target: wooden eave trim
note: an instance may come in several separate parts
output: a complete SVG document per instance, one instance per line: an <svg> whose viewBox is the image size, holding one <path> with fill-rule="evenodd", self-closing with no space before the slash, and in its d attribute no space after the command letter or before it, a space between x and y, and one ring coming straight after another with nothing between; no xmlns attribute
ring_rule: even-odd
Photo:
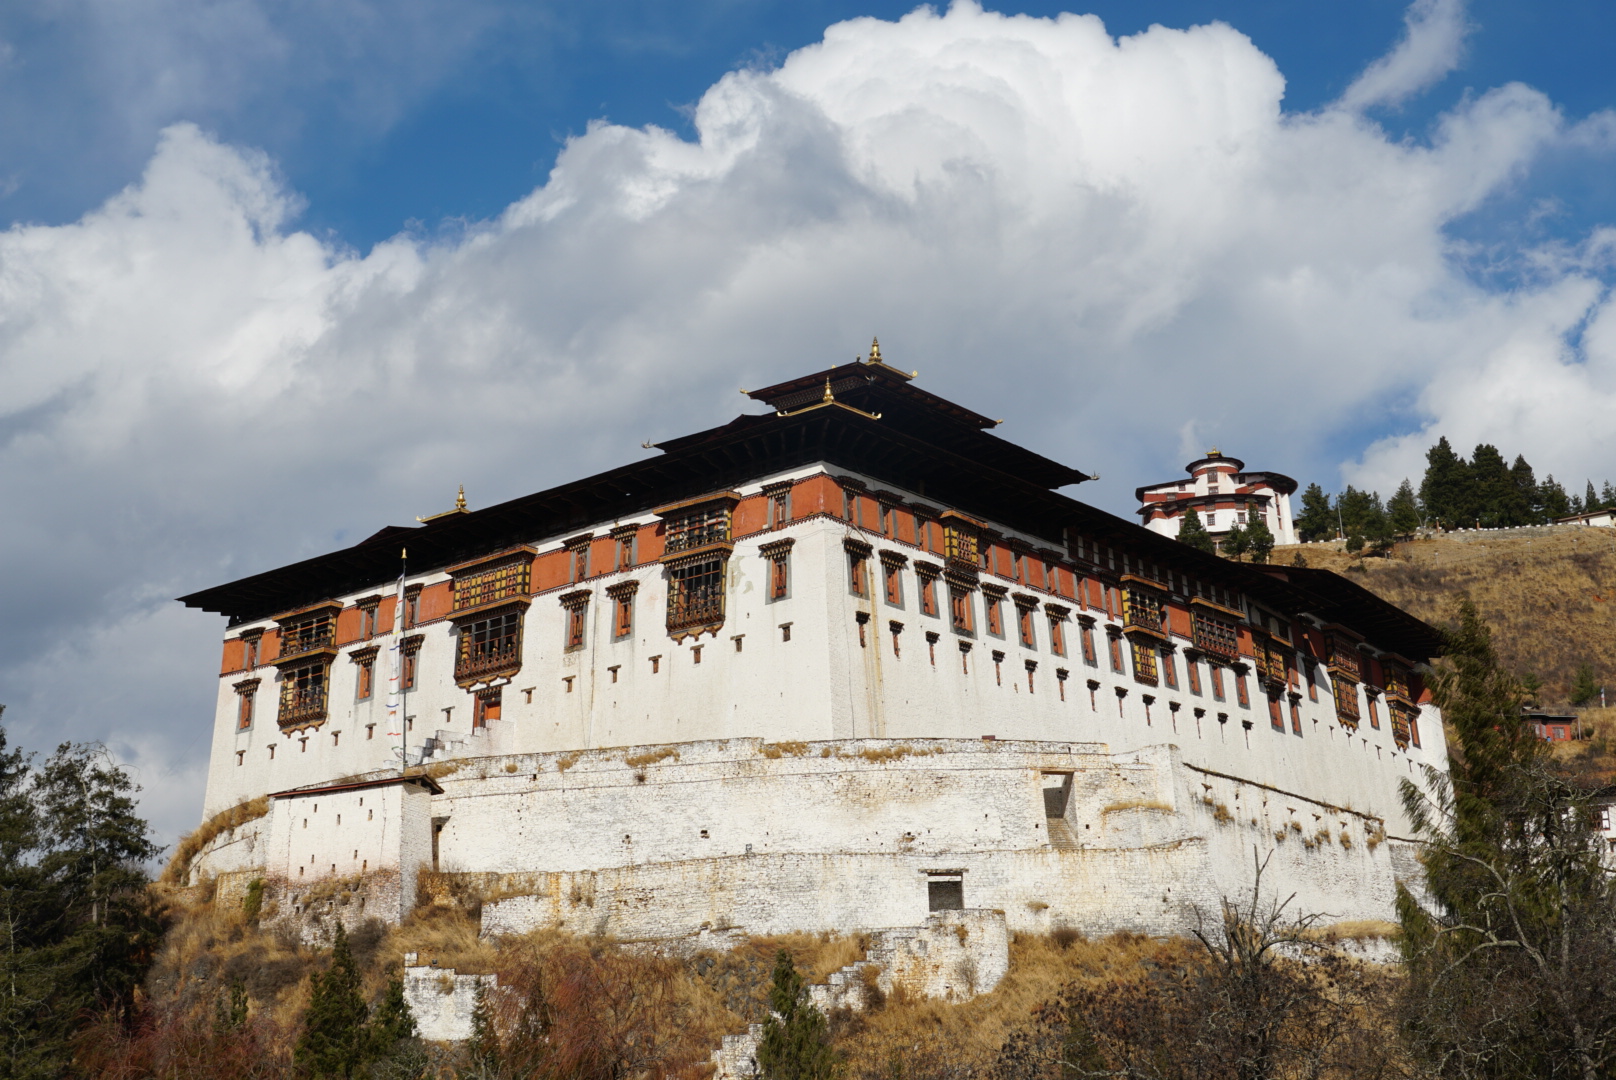
<svg viewBox="0 0 1616 1080"><path fill-rule="evenodd" d="M637 593L641 583L638 578L631 578L606 587L604 591L608 597L614 600L620 600L631 597Z"/></svg>
<svg viewBox="0 0 1616 1080"><path fill-rule="evenodd" d="M432 778L425 774L416 774L391 777L374 780L298 789L289 789L269 794L268 798L272 800L329 794L401 784L411 784L425 787L434 795L443 794L443 788Z"/></svg>
<svg viewBox="0 0 1616 1080"><path fill-rule="evenodd" d="M742 500L742 495L732 490L725 490L664 505L649 511L661 519L713 503L728 502L731 509Z"/></svg>
<svg viewBox="0 0 1616 1080"><path fill-rule="evenodd" d="M733 541L718 541L696 547L662 555L658 560L660 564L668 566L720 556L727 559L732 555L735 547Z"/></svg>
<svg viewBox="0 0 1616 1080"><path fill-rule="evenodd" d="M244 630L238 635L237 640L248 642L260 640L268 628L259 627L251 629Z"/></svg>
<svg viewBox="0 0 1616 1080"><path fill-rule="evenodd" d="M1046 614L1053 618L1065 621L1071 613L1071 608L1062 604L1045 602L1043 606Z"/></svg>
<svg viewBox="0 0 1616 1080"><path fill-rule="evenodd" d="M938 520L946 523L951 522L965 525L981 531L989 531L990 527L985 522L960 511L951 508L942 511L938 516Z"/></svg>
<svg viewBox="0 0 1616 1080"><path fill-rule="evenodd" d="M517 562L525 555L530 561L538 556L538 550L531 545L523 544L506 548L494 553L458 563L449 567L444 571L452 576L460 574L468 570L488 566L505 561Z"/></svg>
<svg viewBox="0 0 1616 1080"><path fill-rule="evenodd" d="M380 649L379 645L372 645L354 650L347 654L350 661L355 664L362 664L374 661L379 654Z"/></svg>
<svg viewBox="0 0 1616 1080"><path fill-rule="evenodd" d="M568 592L561 595L557 599L560 606L570 611L576 609L585 607L589 604L594 592L590 589L582 589Z"/></svg>
<svg viewBox="0 0 1616 1080"><path fill-rule="evenodd" d="M268 663L278 669L288 666L297 666L323 657L328 664L334 660L339 651L338 647L333 643L293 653L284 653Z"/></svg>
<svg viewBox="0 0 1616 1080"><path fill-rule="evenodd" d="M260 677L256 677L239 681L231 685L235 693L242 694L255 691L262 681Z"/></svg>
<svg viewBox="0 0 1616 1080"><path fill-rule="evenodd" d="M1004 600L1010 591L1006 586L1000 584L989 582L982 582L980 586L983 593L992 599L997 600Z"/></svg>
<svg viewBox="0 0 1616 1080"><path fill-rule="evenodd" d="M884 566L895 567L901 567L909 563L909 556L904 553L887 549L881 549L878 554L879 559Z"/></svg>
<svg viewBox="0 0 1616 1080"><path fill-rule="evenodd" d="M1165 583L1130 572L1126 572L1119 575L1118 581L1138 585L1166 594L1170 591Z"/></svg>
<svg viewBox="0 0 1616 1080"><path fill-rule="evenodd" d="M787 537L764 543L759 546L758 550L761 557L772 560L785 555L789 552L796 542L796 537Z"/></svg>
<svg viewBox="0 0 1616 1080"><path fill-rule="evenodd" d="M843 537L843 548L851 554L866 558L872 554L874 550L872 543L853 537Z"/></svg>
<svg viewBox="0 0 1616 1080"><path fill-rule="evenodd" d="M631 523L613 527L609 532L610 538L616 541L620 541L636 538L641 525Z"/></svg>
<svg viewBox="0 0 1616 1080"><path fill-rule="evenodd" d="M272 617L273 621L283 626L287 623L324 610L334 615L345 607L340 600L328 599L292 610Z"/></svg>
<svg viewBox="0 0 1616 1080"><path fill-rule="evenodd" d="M1360 649L1364 646L1366 640L1363 635L1342 624L1333 622L1324 625L1319 629L1327 634L1337 634L1348 639Z"/></svg>
<svg viewBox="0 0 1616 1080"><path fill-rule="evenodd" d="M452 611L445 616L450 622L457 624L472 619L482 618L493 612L506 607L518 607L525 610L531 605L532 596L508 596L477 605Z"/></svg>
<svg viewBox="0 0 1616 1080"><path fill-rule="evenodd" d="M1233 620L1238 623L1243 621L1245 617L1243 613L1200 597L1191 597L1189 602L1192 607L1204 608L1208 613Z"/></svg>
<svg viewBox="0 0 1616 1080"><path fill-rule="evenodd" d="M1018 609L1034 610L1040 605L1041 601L1039 598L1023 593L1014 593L1010 596Z"/></svg>
<svg viewBox="0 0 1616 1080"><path fill-rule="evenodd" d="M927 561L917 559L915 563L915 570L918 576L934 579L941 576L944 571L941 565Z"/></svg>

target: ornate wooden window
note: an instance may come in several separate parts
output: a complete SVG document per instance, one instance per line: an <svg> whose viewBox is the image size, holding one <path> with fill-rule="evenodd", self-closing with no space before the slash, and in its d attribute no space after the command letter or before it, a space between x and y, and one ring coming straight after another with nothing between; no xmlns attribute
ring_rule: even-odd
<svg viewBox="0 0 1616 1080"><path fill-rule="evenodd" d="M328 688L330 661L327 656L284 667L280 671L281 684L277 725L284 731L320 725L328 717Z"/></svg>
<svg viewBox="0 0 1616 1080"><path fill-rule="evenodd" d="M1383 667L1386 697L1390 700L1412 704L1410 679L1408 670L1398 663L1391 661L1383 661Z"/></svg>
<svg viewBox="0 0 1616 1080"><path fill-rule="evenodd" d="M1126 589L1124 611L1124 627L1127 632L1141 631L1158 636L1164 636L1164 605L1161 595L1154 590L1135 586Z"/></svg>
<svg viewBox="0 0 1616 1080"><path fill-rule="evenodd" d="M951 582L949 586L951 609L951 626L956 633L967 634L974 634L974 624L970 590Z"/></svg>
<svg viewBox="0 0 1616 1080"><path fill-rule="evenodd" d="M1120 632L1108 627L1107 632L1112 671L1116 673L1122 673L1124 669L1122 650L1122 638Z"/></svg>
<svg viewBox="0 0 1616 1080"><path fill-rule="evenodd" d="M516 559L478 568L466 573L455 574L452 582L453 600L452 607L456 614L508 600L528 597L530 590L531 555L523 554Z"/></svg>
<svg viewBox="0 0 1616 1080"><path fill-rule="evenodd" d="M521 638L522 610L516 608L460 625L455 671L456 682L463 684L490 680L515 674L521 668Z"/></svg>
<svg viewBox="0 0 1616 1080"><path fill-rule="evenodd" d="M478 691L474 696L472 725L474 729L486 729L491 721L500 719L502 700L502 689L497 687Z"/></svg>
<svg viewBox="0 0 1616 1080"><path fill-rule="evenodd" d="M1178 684L1174 646L1168 645L1161 647L1159 658L1164 684L1168 689L1178 690Z"/></svg>
<svg viewBox="0 0 1616 1080"><path fill-rule="evenodd" d="M611 535L616 544L616 558L615 569L620 572L625 571L636 565L636 545L638 525L625 525L612 530Z"/></svg>
<svg viewBox="0 0 1616 1080"><path fill-rule="evenodd" d="M1203 693L1202 689L1198 659L1199 655L1197 652L1186 652L1186 671L1188 687L1192 694L1199 696Z"/></svg>
<svg viewBox="0 0 1616 1080"><path fill-rule="evenodd" d="M1339 675L1355 683L1362 679L1361 655L1356 641L1339 631L1332 631L1326 635L1326 645L1328 650L1327 665L1332 675Z"/></svg>
<svg viewBox="0 0 1616 1080"><path fill-rule="evenodd" d="M364 639L369 639L375 636L379 628L379 611L381 596L370 596L356 602L360 616L359 638Z"/></svg>
<svg viewBox="0 0 1616 1080"><path fill-rule="evenodd" d="M1238 633L1234 623L1198 609L1192 612L1192 637L1195 647L1212 659L1230 663L1234 662L1238 655Z"/></svg>
<svg viewBox="0 0 1616 1080"><path fill-rule="evenodd" d="M349 659L356 667L356 700L368 700L374 696L374 665L379 652L379 646L372 646L349 653Z"/></svg>
<svg viewBox="0 0 1616 1080"><path fill-rule="evenodd" d="M419 607L422 588L421 584L406 587L404 615L404 629L412 628L419 624Z"/></svg>
<svg viewBox="0 0 1616 1080"><path fill-rule="evenodd" d="M867 598L870 593L868 565L869 557L873 549L871 545L862 541L848 538L843 541L847 556L849 593L860 598Z"/></svg>
<svg viewBox="0 0 1616 1080"><path fill-rule="evenodd" d="M916 562L916 568L921 614L935 617L939 614L936 584L941 568L932 563Z"/></svg>
<svg viewBox="0 0 1616 1080"><path fill-rule="evenodd" d="M590 577L590 549L594 534L587 534L564 541L563 546L569 555L570 569L570 582L579 584Z"/></svg>
<svg viewBox="0 0 1616 1080"><path fill-rule="evenodd" d="M278 662L284 662L311 654L323 652L335 653L335 604L320 610L287 618L280 625L281 646Z"/></svg>
<svg viewBox="0 0 1616 1080"><path fill-rule="evenodd" d="M666 517L665 554L674 554L691 551L712 545L729 543L731 536L732 503L725 501L713 501Z"/></svg>
<svg viewBox="0 0 1616 1080"><path fill-rule="evenodd" d="M583 648L586 642L588 606L592 593L588 590L577 590L562 595L558 599L566 614L566 631L564 651L575 651Z"/></svg>
<svg viewBox="0 0 1616 1080"><path fill-rule="evenodd" d="M1411 743L1418 748L1420 744L1417 719L1419 711L1414 706L1393 700L1388 702L1392 718L1392 730L1395 742L1400 749L1406 749Z"/></svg>
<svg viewBox="0 0 1616 1080"><path fill-rule="evenodd" d="M401 672L402 688L407 691L416 689L419 651L423 640L423 635L417 634L405 638L401 644L402 657Z"/></svg>
<svg viewBox="0 0 1616 1080"><path fill-rule="evenodd" d="M761 556L769 561L769 585L768 598L770 602L786 599L790 594L790 552L795 542L791 537L761 545L759 550Z"/></svg>
<svg viewBox="0 0 1616 1080"><path fill-rule="evenodd" d="M1013 598L1017 608L1018 628L1018 635L1021 646L1028 648L1036 648L1036 642L1034 625L1035 613L1038 603L1036 598L1017 593Z"/></svg>
<svg viewBox="0 0 1616 1080"><path fill-rule="evenodd" d="M1045 604L1045 612L1048 619L1051 651L1058 656L1063 656L1067 655L1064 631L1064 626L1071 612L1066 606L1055 604Z"/></svg>
<svg viewBox="0 0 1616 1080"><path fill-rule="evenodd" d="M791 517L791 493L793 485L792 480L765 485L762 490L765 497L768 501L769 513L769 524L771 528L779 528L789 524Z"/></svg>
<svg viewBox="0 0 1616 1080"><path fill-rule="evenodd" d="M243 645L243 668L249 672L258 666L261 648L262 629L242 632L241 638Z"/></svg>
<svg viewBox="0 0 1616 1080"><path fill-rule="evenodd" d="M262 680L254 678L235 683L233 687L238 696L237 723L237 730L246 730L251 728L254 717L256 692Z"/></svg>
<svg viewBox="0 0 1616 1080"><path fill-rule="evenodd" d="M980 532L983 524L949 509L941 515L944 528L944 554L946 559L974 567L980 567L982 558Z"/></svg>
<svg viewBox="0 0 1616 1080"><path fill-rule="evenodd" d="M987 634L997 637L1004 637L1003 614L1003 602L1008 590L1002 586L984 583L981 587L984 599L984 621Z"/></svg>
<svg viewBox="0 0 1616 1080"><path fill-rule="evenodd" d="M1343 725L1353 729L1358 727L1360 717L1358 699L1358 688L1356 682L1339 675L1332 673L1331 679L1338 721Z"/></svg>
<svg viewBox="0 0 1616 1080"><path fill-rule="evenodd" d="M908 560L902 553L882 550L879 554L883 575L885 601L889 606L903 608L902 571Z"/></svg>
<svg viewBox="0 0 1616 1080"><path fill-rule="evenodd" d="M1366 684L1365 689L1366 704L1368 716L1372 729L1377 730L1381 727L1378 708L1378 692Z"/></svg>
<svg viewBox="0 0 1616 1080"><path fill-rule="evenodd" d="M1232 668L1236 690L1237 703L1243 708L1250 708L1250 700L1246 677L1247 670L1245 665L1241 664Z"/></svg>
<svg viewBox="0 0 1616 1080"><path fill-rule="evenodd" d="M614 604L613 627L613 640L620 640L631 636L633 632L633 621L634 599L639 586L639 581L630 579L610 586L605 591Z"/></svg>
<svg viewBox="0 0 1616 1080"><path fill-rule="evenodd" d="M1083 659L1089 666L1094 667L1098 666L1094 635L1095 620L1088 616L1080 616L1080 635Z"/></svg>
<svg viewBox="0 0 1616 1080"><path fill-rule="evenodd" d="M669 587L666 626L671 634L698 633L721 626L724 621L727 559L723 555L715 554L669 564Z"/></svg>
<svg viewBox="0 0 1616 1080"><path fill-rule="evenodd" d="M1135 639L1130 642L1134 670L1133 675L1135 681L1153 686L1158 684L1159 679L1155 646L1148 642Z"/></svg>

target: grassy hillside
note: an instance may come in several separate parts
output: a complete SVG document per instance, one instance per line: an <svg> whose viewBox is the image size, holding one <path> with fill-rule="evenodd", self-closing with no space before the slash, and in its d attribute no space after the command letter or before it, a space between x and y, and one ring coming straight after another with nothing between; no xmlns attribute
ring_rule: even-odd
<svg viewBox="0 0 1616 1080"><path fill-rule="evenodd" d="M1449 623L1460 600L1469 595L1492 629L1501 660L1519 675L1536 674L1542 681L1539 705L1566 705L1577 665L1590 663L1599 682L1609 687L1608 703L1616 707L1616 530L1575 526L1554 526L1490 532L1466 532L1401 543L1385 558L1349 557L1341 543L1276 548L1271 561L1285 566L1299 553L1308 565L1340 572L1434 626Z"/></svg>

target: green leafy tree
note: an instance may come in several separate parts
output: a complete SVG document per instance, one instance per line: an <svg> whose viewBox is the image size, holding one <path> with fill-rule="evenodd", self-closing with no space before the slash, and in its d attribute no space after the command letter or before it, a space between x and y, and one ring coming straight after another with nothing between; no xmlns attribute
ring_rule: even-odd
<svg viewBox="0 0 1616 1080"><path fill-rule="evenodd" d="M1572 513L1569 497L1563 487L1549 474L1539 487L1539 510L1542 520L1550 521L1567 516Z"/></svg>
<svg viewBox="0 0 1616 1080"><path fill-rule="evenodd" d="M1420 490L1420 497L1429 517L1449 529L1464 527L1474 523L1467 518L1470 503L1468 465L1465 460L1454 452L1444 435L1427 453L1427 467Z"/></svg>
<svg viewBox="0 0 1616 1080"><path fill-rule="evenodd" d="M1598 697L1600 688L1596 681L1592 665L1583 662L1577 667L1570 690L1569 699L1572 705L1585 706Z"/></svg>
<svg viewBox="0 0 1616 1080"><path fill-rule="evenodd" d="M1406 536L1413 534L1420 526L1420 513L1416 495L1410 481L1405 478L1386 506L1388 526L1393 535Z"/></svg>
<svg viewBox="0 0 1616 1080"><path fill-rule="evenodd" d="M1178 535L1179 540L1193 548L1209 553L1215 553L1215 545L1194 506L1188 508L1182 519Z"/></svg>
<svg viewBox="0 0 1616 1080"><path fill-rule="evenodd" d="M311 1000L305 1016L305 1029L294 1050L294 1061L302 1069L317 1078L352 1078L369 1057L371 1035L367 1028L368 1008L361 992L360 976L352 956L345 930L339 920L336 929L330 966L324 973L311 976Z"/></svg>
<svg viewBox="0 0 1616 1080"><path fill-rule="evenodd" d="M1267 563L1275 544L1275 538L1260 514L1254 516L1252 522L1245 531L1246 542L1254 563Z"/></svg>
<svg viewBox="0 0 1616 1080"><path fill-rule="evenodd" d="M1229 529L1218 546L1223 555L1239 561L1250 549L1247 533L1238 524Z"/></svg>
<svg viewBox="0 0 1616 1080"><path fill-rule="evenodd" d="M1467 600L1456 625L1446 633L1445 661L1431 685L1452 737L1448 772L1427 765L1423 788L1404 780L1403 803L1420 841L1426 898L1422 903L1399 883L1398 906L1406 975L1405 1031L1430 1076L1455 1078L1606 1077L1616 1068L1616 882L1601 864L1601 846L1585 796L1555 773L1544 745L1519 718L1523 687L1499 667L1487 628Z"/></svg>
<svg viewBox="0 0 1616 1080"><path fill-rule="evenodd" d="M1301 513L1295 518L1295 526L1300 538L1305 541L1318 541L1333 538L1337 532L1336 516L1328 496L1317 483L1312 483L1304 490L1301 500Z"/></svg>
<svg viewBox="0 0 1616 1080"><path fill-rule="evenodd" d="M829 1080L837 1073L837 1062L830 1040L826 1018L809 1000L806 987L788 952L782 949L778 953L769 995L772 1014L765 1022L756 1060L763 1080Z"/></svg>

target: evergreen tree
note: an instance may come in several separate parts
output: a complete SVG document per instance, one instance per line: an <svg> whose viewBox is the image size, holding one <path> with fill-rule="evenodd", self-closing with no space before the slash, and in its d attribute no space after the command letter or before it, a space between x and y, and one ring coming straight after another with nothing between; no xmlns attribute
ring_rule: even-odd
<svg viewBox="0 0 1616 1080"><path fill-rule="evenodd" d="M806 987L788 952L782 949L778 952L769 998L772 1015L766 1020L758 1051L757 1063L763 1080L830 1080L836 1073L836 1061L824 1015L809 1002Z"/></svg>
<svg viewBox="0 0 1616 1080"><path fill-rule="evenodd" d="M371 1026L375 1056L384 1057L392 1053L400 1043L415 1038L417 1032L414 1020L405 998L402 978L395 977L390 980L383 998L372 1017Z"/></svg>
<svg viewBox="0 0 1616 1080"><path fill-rule="evenodd" d="M1574 495L1570 497L1569 506L1569 513L1572 515L1579 515L1585 512L1585 505L1582 497Z"/></svg>
<svg viewBox="0 0 1616 1080"><path fill-rule="evenodd" d="M1355 533L1347 538L1345 549L1348 554L1358 554L1362 552L1365 546L1365 539L1361 534Z"/></svg>
<svg viewBox="0 0 1616 1080"><path fill-rule="evenodd" d="M1520 498L1515 478L1498 449L1490 444L1478 444L1473 453L1470 467L1474 522L1490 528L1530 523L1530 507Z"/></svg>
<svg viewBox="0 0 1616 1080"><path fill-rule="evenodd" d="M1337 531L1336 516L1329 499L1318 483L1312 483L1304 490L1301 500L1301 513L1295 520L1295 526L1300 538L1305 541L1320 541L1335 537Z"/></svg>
<svg viewBox="0 0 1616 1080"><path fill-rule="evenodd" d="M1521 454L1517 456L1510 470L1518 504L1523 510L1523 520L1517 524L1541 524L1541 496L1533 469Z"/></svg>
<svg viewBox="0 0 1616 1080"><path fill-rule="evenodd" d="M1209 553L1215 553L1215 546L1210 535L1204 526L1196 509L1192 505L1187 510L1180 525L1178 539L1193 548Z"/></svg>
<svg viewBox="0 0 1616 1080"><path fill-rule="evenodd" d="M1219 548L1222 554L1238 561L1249 549L1249 542L1246 532L1238 524L1229 529L1220 543Z"/></svg>
<svg viewBox="0 0 1616 1080"><path fill-rule="evenodd" d="M1583 499L1583 512L1593 512L1604 508L1591 480L1586 483L1586 490Z"/></svg>
<svg viewBox="0 0 1616 1080"><path fill-rule="evenodd" d="M1368 522L1379 507L1378 496L1366 491L1359 491L1349 484L1337 500L1337 510L1343 532L1349 537L1355 534L1363 535Z"/></svg>
<svg viewBox="0 0 1616 1080"><path fill-rule="evenodd" d="M1454 452L1444 435L1427 453L1427 467L1420 490L1420 497L1430 519L1449 529L1463 527L1469 500L1468 464Z"/></svg>
<svg viewBox="0 0 1616 1080"><path fill-rule="evenodd" d="M361 993L360 977L353 959L344 928L338 920L333 946L331 964L325 973L311 976L311 998L305 1017L305 1029L294 1050L294 1061L303 1070L317 1078L351 1078L368 1058L370 1034L367 1028L368 1008Z"/></svg>
<svg viewBox="0 0 1616 1080"><path fill-rule="evenodd" d="M1275 538L1263 519L1262 515L1253 515L1253 520L1245 532L1247 546L1255 563L1267 563L1275 543Z"/></svg>
<svg viewBox="0 0 1616 1080"><path fill-rule="evenodd" d="M1407 976L1404 1028L1434 1077L1607 1077L1616 1063L1616 884L1601 865L1601 846L1584 796L1553 773L1544 745L1519 718L1523 687L1499 668L1486 627L1466 600L1457 626L1446 633L1445 663L1433 678L1433 693L1452 735L1448 773L1426 766L1423 789L1404 779L1403 802L1420 839L1428 909L1399 883L1398 908Z"/></svg>
<svg viewBox="0 0 1616 1080"><path fill-rule="evenodd" d="M1394 539L1389 516L1381 505L1378 493L1373 496L1371 504L1361 524L1363 538L1375 553L1383 554L1391 548Z"/></svg>
<svg viewBox="0 0 1616 1080"><path fill-rule="evenodd" d="M1616 486L1607 480L1603 483L1602 487L1600 500L1603 507L1608 509L1616 508Z"/></svg>
<svg viewBox="0 0 1616 1080"><path fill-rule="evenodd" d="M1410 481L1406 477L1394 495L1387 504L1388 525L1392 533L1399 536L1407 536L1413 534L1420 526L1419 507Z"/></svg>
<svg viewBox="0 0 1616 1080"><path fill-rule="evenodd" d="M1563 487L1549 474L1539 487L1539 510L1541 520L1551 522L1556 519L1567 516L1572 512L1569 499Z"/></svg>
<svg viewBox="0 0 1616 1080"><path fill-rule="evenodd" d="M1592 665L1583 662L1577 667L1570 690L1569 699L1571 704L1578 707L1587 705L1598 697L1600 688L1596 680Z"/></svg>

